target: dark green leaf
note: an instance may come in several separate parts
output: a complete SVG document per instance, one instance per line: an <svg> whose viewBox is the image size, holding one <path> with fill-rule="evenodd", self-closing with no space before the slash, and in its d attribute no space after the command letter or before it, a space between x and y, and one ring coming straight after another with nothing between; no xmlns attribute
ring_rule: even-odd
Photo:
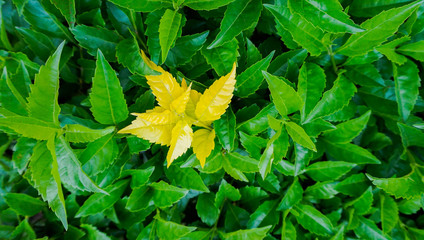
<svg viewBox="0 0 424 240"><path fill-rule="evenodd" d="M3 196L3 197L10 208L17 212L20 215L27 216L29 217L34 215L41 211L44 207L45 206L43 202L36 198L34 198L28 195L19 193L8 193Z"/></svg>
<svg viewBox="0 0 424 240"><path fill-rule="evenodd" d="M345 162L327 161L321 161L323 162L319 162L312 164L306 168L306 172L310 177L316 181L321 181L336 180L350 171L350 170L357 165L351 163Z"/></svg>
<svg viewBox="0 0 424 240"><path fill-rule="evenodd" d="M333 227L330 220L324 215L319 211L313 207L308 205L299 204L295 205L292 211L296 218L299 223L306 229L318 235L324 236L333 235Z"/></svg>
<svg viewBox="0 0 424 240"><path fill-rule="evenodd" d="M234 150L236 146L235 144L236 136L236 118L231 108L232 107L229 107L226 112L222 115L220 119L216 120L213 124L214 129L220 143L226 150L230 152Z"/></svg>
<svg viewBox="0 0 424 240"><path fill-rule="evenodd" d="M160 21L159 28L159 40L161 48L162 58L162 63L164 63L166 59L171 46L173 46L177 37L179 31L182 26L182 22L183 16L175 10L167 9L162 17Z"/></svg>
<svg viewBox="0 0 424 240"><path fill-rule="evenodd" d="M219 76L227 75L231 70L234 63L236 62L238 53L237 50L238 46L236 38L218 47L212 49L208 49L205 47L202 48L201 53L205 58L208 64L212 66L212 67Z"/></svg>
<svg viewBox="0 0 424 240"><path fill-rule="evenodd" d="M195 230L196 230L196 227L188 227L174 222L166 221L160 218L161 217L156 217L157 224L156 228L156 232L159 238L162 239L178 239L182 237Z"/></svg>
<svg viewBox="0 0 424 240"><path fill-rule="evenodd" d="M298 178L295 178L295 179L285 194L282 200L279 204L277 210L281 211L282 210L286 210L290 209L301 201L303 197L303 189L298 180Z"/></svg>

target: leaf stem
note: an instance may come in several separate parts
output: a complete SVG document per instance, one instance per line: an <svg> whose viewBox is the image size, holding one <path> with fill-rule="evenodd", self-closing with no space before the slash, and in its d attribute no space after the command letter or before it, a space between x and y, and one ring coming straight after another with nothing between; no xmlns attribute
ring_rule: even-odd
<svg viewBox="0 0 424 240"><path fill-rule="evenodd" d="M332 48L330 45L328 48L328 53L330 56L333 69L336 74L338 74L338 68L335 61L334 54L332 50Z"/></svg>

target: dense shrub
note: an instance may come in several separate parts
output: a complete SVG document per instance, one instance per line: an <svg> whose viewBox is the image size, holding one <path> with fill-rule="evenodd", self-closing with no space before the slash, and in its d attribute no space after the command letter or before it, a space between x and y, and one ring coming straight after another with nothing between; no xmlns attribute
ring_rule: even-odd
<svg viewBox="0 0 424 240"><path fill-rule="evenodd" d="M424 2L408 0L376 1L348 0L72 0L0 0L0 64L2 69L0 84L0 239L253 239L424 239L424 123L423 118L424 104L420 79L423 75L424 47Z"/></svg>

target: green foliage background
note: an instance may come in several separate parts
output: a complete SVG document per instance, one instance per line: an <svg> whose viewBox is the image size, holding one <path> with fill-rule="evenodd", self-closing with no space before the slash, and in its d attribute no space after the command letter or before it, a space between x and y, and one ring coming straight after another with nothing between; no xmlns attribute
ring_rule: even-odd
<svg viewBox="0 0 424 240"><path fill-rule="evenodd" d="M422 79L424 55L424 1L398 0L367 1L357 0L110 0L0 0L0 64L2 71L0 86L0 239L339 239L424 239L424 135ZM237 62L236 90L229 109L213 126L217 134L216 146L202 169L191 149L166 169L166 148L136 137L115 133L135 119L129 113L147 111L156 103L144 76L156 73L141 60L140 49L147 53L152 60L174 74L179 82L184 78L202 93L214 80L230 71L233 63Z"/></svg>

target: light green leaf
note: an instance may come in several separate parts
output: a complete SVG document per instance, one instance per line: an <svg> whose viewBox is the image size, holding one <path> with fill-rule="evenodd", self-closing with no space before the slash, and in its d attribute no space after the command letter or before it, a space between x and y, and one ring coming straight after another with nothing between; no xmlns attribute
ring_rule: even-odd
<svg viewBox="0 0 424 240"><path fill-rule="evenodd" d="M380 164L380 161L371 153L367 150L357 145L349 143L334 143L329 141L325 141L325 146L328 154L335 158L336 160L348 162L358 164Z"/></svg>
<svg viewBox="0 0 424 240"><path fill-rule="evenodd" d="M268 56L261 60L256 62L242 73L236 77L235 95L239 97L247 97L252 94L254 94L256 90L258 90L262 83L264 78L262 71L267 71L274 54L273 50Z"/></svg>
<svg viewBox="0 0 424 240"><path fill-rule="evenodd" d="M102 232L98 230L95 226L88 224L82 224L79 226L87 231L87 236L89 240L111 240L111 238L109 236Z"/></svg>
<svg viewBox="0 0 424 240"><path fill-rule="evenodd" d="M354 229L355 234L359 236L361 239L368 240L387 240L391 239L390 237L386 237L373 221L370 220L363 217L359 217L359 226L355 228Z"/></svg>
<svg viewBox="0 0 424 240"><path fill-rule="evenodd" d="M394 196L399 199L400 197L408 199L420 197L424 184L422 178L417 169L413 169L411 173L402 177L396 178L381 178L373 177L367 174L367 176L372 182L375 185L379 188L382 189L389 194Z"/></svg>
<svg viewBox="0 0 424 240"><path fill-rule="evenodd" d="M113 3L119 6L133 10L137 12L151 12L159 9L173 7L173 1L171 0L109 0Z"/></svg>
<svg viewBox="0 0 424 240"><path fill-rule="evenodd" d="M283 198L279 204L277 210L281 211L290 209L301 201L303 197L303 189L298 180L298 178L295 178L295 179L291 185L288 189Z"/></svg>
<svg viewBox="0 0 424 240"><path fill-rule="evenodd" d="M147 208L148 207L153 205L153 194L154 190L148 186L143 186L133 189L133 190L130 195L125 208L132 212L137 212Z"/></svg>
<svg viewBox="0 0 424 240"><path fill-rule="evenodd" d="M303 123L307 123L312 121L312 120L330 115L340 110L347 105L357 90L354 84L347 79L343 74L340 74L334 84L332 88L324 93L322 98L311 111Z"/></svg>
<svg viewBox="0 0 424 240"><path fill-rule="evenodd" d="M299 1L295 0L289 0L288 4L292 13L296 13L300 15L314 25L320 28L325 31L333 33L356 33L364 31L360 27L355 24L343 10L343 8L338 0L326 0L322 1L310 0L303 0Z"/></svg>
<svg viewBox="0 0 424 240"><path fill-rule="evenodd" d="M248 229L255 228L256 228L260 226L274 224L275 222L279 222L280 213L276 211L276 209L278 205L278 200L268 200L270 201L266 201L259 205L259 206L250 216L250 218L247 224Z"/></svg>
<svg viewBox="0 0 424 240"><path fill-rule="evenodd" d="M220 46L225 43L233 39L243 31L250 28L254 27L257 23L259 19L262 9L262 0L236 0L228 5L221 23L220 27L220 31L213 42L208 46L208 49L214 48Z"/></svg>
<svg viewBox="0 0 424 240"><path fill-rule="evenodd" d="M355 212L359 215L363 215L368 213L371 209L373 201L373 196L372 189L371 185L363 194L354 200L350 202L346 203L346 206L353 206L356 211Z"/></svg>
<svg viewBox="0 0 424 240"><path fill-rule="evenodd" d="M183 3L183 5L193 9L194 10L207 10L207 11L219 8L220 7L224 6L234 1L235 0L185 0Z"/></svg>
<svg viewBox="0 0 424 240"><path fill-rule="evenodd" d="M262 132L268 128L269 127L268 120L268 115L275 117L278 115L278 112L274 105L275 104L268 104L267 106L263 107L261 111L254 117L244 122L240 123L237 127L237 129L246 133L250 135L255 135Z"/></svg>
<svg viewBox="0 0 424 240"><path fill-rule="evenodd" d="M322 41L324 35L323 31L315 27L310 23L298 15L296 14L292 14L287 6L278 6L274 5L264 4L265 7L272 13L275 18L275 21L277 25L286 30L292 35L294 41L303 47L314 56L320 55L326 48Z"/></svg>
<svg viewBox="0 0 424 240"><path fill-rule="evenodd" d="M410 146L413 146L424 147L424 133L420 130L410 126L401 123L397 123L398 129L399 127L400 134L402 141L403 146L406 148Z"/></svg>
<svg viewBox="0 0 424 240"><path fill-rule="evenodd" d="M385 194L380 194L380 215L382 224L382 228L384 233L390 233L391 231L397 224L399 220L399 213L397 204L394 200L394 199L389 196Z"/></svg>
<svg viewBox="0 0 424 240"><path fill-rule="evenodd" d="M71 30L75 37L75 38L83 48L87 49L88 53L94 57L98 52L98 48L102 52L108 61L112 62L116 61L116 47L119 42L120 38L118 34L114 31L109 30L105 28L97 27L93 27L82 25L78 25Z"/></svg>
<svg viewBox="0 0 424 240"><path fill-rule="evenodd" d="M59 175L59 169L58 164L56 160L56 156L52 156L51 150L55 148L50 146L50 151L45 141L38 143L35 147L29 163L29 170L31 174L31 179L33 183L34 188L38 190L39 194L42 196L43 200L48 202L49 206L56 215L60 220L65 228L66 230L68 225L67 220L67 216L65 206L65 202L62 189L60 176Z"/></svg>
<svg viewBox="0 0 424 240"><path fill-rule="evenodd" d="M63 16L64 16L70 27L74 27L76 21L75 16L76 12L75 5L75 0L50 0L51 3L55 5L55 7L59 9Z"/></svg>
<svg viewBox="0 0 424 240"><path fill-rule="evenodd" d="M31 217L39 212L43 209L45 205L43 202L36 198L34 198L26 194L22 193L6 193L3 197L9 207L19 214L19 215Z"/></svg>
<svg viewBox="0 0 424 240"><path fill-rule="evenodd" d="M297 176L303 173L308 165L310 160L312 157L312 151L311 151L308 149L299 144L295 143L295 159L294 172L294 176Z"/></svg>
<svg viewBox="0 0 424 240"><path fill-rule="evenodd" d="M370 110L365 113L359 117L336 125L336 129L330 130L324 133L323 135L326 139L328 141L335 143L347 143L351 142L354 138L358 136L366 126L371 114Z"/></svg>
<svg viewBox="0 0 424 240"><path fill-rule="evenodd" d="M395 83L395 87L396 99L398 106L398 114L402 117L403 121L407 120L410 114L413 109L419 93L420 79L418 73L418 69L415 63L409 60L400 66L393 65L393 72Z"/></svg>
<svg viewBox="0 0 424 240"><path fill-rule="evenodd" d="M412 57L417 60L420 61L424 61L424 41L419 41L417 42L416 42L404 45L396 49L399 52L405 55Z"/></svg>
<svg viewBox="0 0 424 240"><path fill-rule="evenodd" d="M399 27L419 6L422 2L413 2L413 3L397 8L393 8L389 10L381 12L381 13L366 21L359 26L366 31L357 33L351 36L344 45L339 48L336 52L349 56L357 56L362 55L372 50L373 48L378 46L391 36L397 31Z"/></svg>
<svg viewBox="0 0 424 240"><path fill-rule="evenodd" d="M162 17L160 21L159 28L159 40L161 48L162 58L162 63L164 63L167 57L168 53L170 49L174 44L181 27L182 27L183 21L182 23L183 16L175 10L167 9Z"/></svg>
<svg viewBox="0 0 424 240"><path fill-rule="evenodd" d="M34 139L22 137L17 140L17 141L13 149L14 151L13 155L12 156L12 160L14 168L21 174L24 172L30 159L33 149L37 143L38 142Z"/></svg>
<svg viewBox="0 0 424 240"><path fill-rule="evenodd" d="M302 100L294 89L285 82L285 80L279 78L264 71L262 73L266 80L270 89L273 101L278 111L283 118L292 113L295 112L301 108L303 104Z"/></svg>
<svg viewBox="0 0 424 240"><path fill-rule="evenodd" d="M198 228L196 227L190 227L175 223L176 222L166 221L162 219L158 216L155 217L157 226L156 227L156 232L159 238L162 239L178 239L192 232Z"/></svg>
<svg viewBox="0 0 424 240"><path fill-rule="evenodd" d="M73 190L78 190L88 192L94 192L105 193L105 191L99 188L87 175L82 169L81 164L69 144L62 135L55 140L55 148L60 177L63 183L68 189Z"/></svg>
<svg viewBox="0 0 424 240"><path fill-rule="evenodd" d="M296 229L293 224L287 217L288 213L284 213L283 216L282 230L281 228L282 234L281 232L282 239L292 240L296 240L297 238L297 234Z"/></svg>
<svg viewBox="0 0 424 240"><path fill-rule="evenodd" d="M242 145L253 159L259 159L261 156L261 150L266 147L268 141L264 139L259 137L253 136L248 135L243 132L239 132L240 136L240 140Z"/></svg>
<svg viewBox="0 0 424 240"><path fill-rule="evenodd" d="M19 116L11 116L13 117L0 118L0 125L11 129L17 133L22 135L24 137L33 138L39 140L45 140L49 139L54 136L62 130L55 125L55 124L42 121L35 118Z"/></svg>
<svg viewBox="0 0 424 240"><path fill-rule="evenodd" d="M265 238L267 234L267 233L271 228L273 226L266 226L266 227L250 229L243 230L239 230L234 232L227 233L219 232L223 239L230 240L241 240L245 239L254 240L261 240Z"/></svg>
<svg viewBox="0 0 424 240"><path fill-rule="evenodd" d="M293 122L285 122L285 125L287 132L293 140L295 142L313 151L317 151L315 145L307 134L302 127Z"/></svg>
<svg viewBox="0 0 424 240"><path fill-rule="evenodd" d="M364 174L360 173L358 174L354 174L352 175L340 182L335 186L335 190L349 196L358 196L362 194L367 188L369 183L367 178L366 178Z"/></svg>
<svg viewBox="0 0 424 240"><path fill-rule="evenodd" d="M324 215L319 211L313 207L308 205L299 204L295 205L292 211L298 222L300 224L306 229L318 235L323 236L333 235L333 227L331 221Z"/></svg>
<svg viewBox="0 0 424 240"><path fill-rule="evenodd" d="M344 175L349 172L352 168L356 166L356 164L348 163L349 162L329 161L320 161L322 162L317 162L312 164L306 168L306 172L310 177L316 181L321 181L336 180Z"/></svg>
<svg viewBox="0 0 424 240"><path fill-rule="evenodd" d="M362 86L367 86L372 87L376 86L378 87L385 86L384 80L382 78L380 74L375 66L369 63L367 64L362 64L358 65L346 66L347 70L345 74L349 80L353 81L353 82Z"/></svg>
<svg viewBox="0 0 424 240"><path fill-rule="evenodd" d="M228 199L232 201L236 201L240 200L241 196L239 190L234 187L226 181L224 178L221 182L221 183L215 197L215 206L218 208L222 207L222 204L223 206L225 200Z"/></svg>
<svg viewBox="0 0 424 240"><path fill-rule="evenodd" d="M170 185L163 181L159 181L161 182L156 182L151 184L150 186L154 189L153 194L153 200L155 205L160 208L170 207L173 204L178 201L185 196L188 192L188 190L187 190Z"/></svg>
<svg viewBox="0 0 424 240"><path fill-rule="evenodd" d="M220 143L226 150L230 152L234 150L236 146L236 118L230 106L227 110L219 119L215 121L214 120L213 127Z"/></svg>
<svg viewBox="0 0 424 240"><path fill-rule="evenodd" d="M133 74L148 75L158 75L159 73L149 68L142 58L141 51L135 39L134 38L131 38L120 41L116 48L116 55L119 63L128 68Z"/></svg>
<svg viewBox="0 0 424 240"><path fill-rule="evenodd" d="M243 172L250 173L257 172L258 170L258 161L254 159L247 156L243 156L236 152L232 152L234 153L228 153L224 155L228 158L228 160L233 167Z"/></svg>
<svg viewBox="0 0 424 240"><path fill-rule="evenodd" d="M128 185L129 180L122 180L112 185L111 185L104 189L108 194L102 193L96 193L90 196L84 203L80 208L74 217L82 217L96 214L104 211L110 208L118 201Z"/></svg>
<svg viewBox="0 0 424 240"><path fill-rule="evenodd" d="M325 87L326 77L324 71L317 65L313 63L304 63L301 68L299 73L298 90L298 94L303 102L303 106L301 109L301 115L302 123L306 117L310 112L319 100Z"/></svg>
<svg viewBox="0 0 424 240"><path fill-rule="evenodd" d="M58 116L60 112L60 108L58 103L59 87L59 64L60 58L65 42L62 42L59 46L55 52L47 61L45 65L40 68L39 73L35 77L34 84L30 86L31 90L28 100L28 106L29 116L39 119L46 122L53 123L58 126L59 124Z"/></svg>
<svg viewBox="0 0 424 240"><path fill-rule="evenodd" d="M156 167L152 166L145 169L130 169L122 171L121 174L120 178L123 178L127 176L131 176L131 183L130 185L132 189L134 189L143 186L148 183L149 179L153 172L155 168Z"/></svg>
<svg viewBox="0 0 424 240"><path fill-rule="evenodd" d="M406 36L394 40L390 42L376 48L377 50L383 54L391 61L396 64L400 65L404 64L407 60L406 56L401 55L396 52L396 48L401 44L410 40L410 36Z"/></svg>
<svg viewBox="0 0 424 240"><path fill-rule="evenodd" d="M90 109L93 113L95 119L102 124L112 124L116 125L128 117L128 111L122 88L114 70L106 60L100 50L99 50L97 54L96 68L94 77L93 78L93 86L90 95L91 108Z"/></svg>
<svg viewBox="0 0 424 240"><path fill-rule="evenodd" d="M67 124L65 127L65 137L66 141L79 143L84 142L91 142L99 138L111 133L115 130L115 127L111 126L103 129L93 129L77 124Z"/></svg>

